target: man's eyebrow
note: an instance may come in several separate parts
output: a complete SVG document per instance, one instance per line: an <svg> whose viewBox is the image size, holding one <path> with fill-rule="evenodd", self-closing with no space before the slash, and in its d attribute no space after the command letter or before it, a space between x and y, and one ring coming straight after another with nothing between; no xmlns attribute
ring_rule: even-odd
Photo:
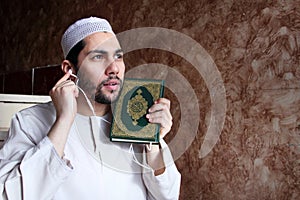
<svg viewBox="0 0 300 200"><path fill-rule="evenodd" d="M103 50L99 50L95 49L97 50L92 50L87 53L87 55L93 53L107 54L108 54L108 52Z"/></svg>
<svg viewBox="0 0 300 200"><path fill-rule="evenodd" d="M114 52L117 53L123 53L123 50L122 49L118 49Z"/></svg>
<svg viewBox="0 0 300 200"><path fill-rule="evenodd" d="M87 53L87 54L96 53L104 54L108 54L108 52L104 50L100 50L96 49L97 50L92 50ZM118 49L114 52L117 53L123 53L123 50L122 49Z"/></svg>

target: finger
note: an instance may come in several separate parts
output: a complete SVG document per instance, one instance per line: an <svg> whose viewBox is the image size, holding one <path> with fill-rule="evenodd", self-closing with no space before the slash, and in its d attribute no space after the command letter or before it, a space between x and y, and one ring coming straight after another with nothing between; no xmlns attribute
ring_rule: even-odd
<svg viewBox="0 0 300 200"><path fill-rule="evenodd" d="M151 113L163 110L169 110L168 106L164 104L160 103L156 103L154 104L150 107L148 111L150 112L148 113Z"/></svg>
<svg viewBox="0 0 300 200"><path fill-rule="evenodd" d="M161 126L166 127L172 124L172 119L170 118L165 117L161 115L158 115L160 116L150 117L149 122L151 123L160 124Z"/></svg>
<svg viewBox="0 0 300 200"><path fill-rule="evenodd" d="M59 85L63 82L69 79L70 75L70 73L68 72L59 80L58 81L56 84L57 85Z"/></svg>
<svg viewBox="0 0 300 200"><path fill-rule="evenodd" d="M162 138L171 130L172 124L173 124L171 119L168 119L162 116L158 116L156 117L151 119L151 123L159 124L160 126L160 137Z"/></svg>
<svg viewBox="0 0 300 200"><path fill-rule="evenodd" d="M163 115L167 118L172 119L172 116L169 108L168 105L160 103L156 104L155 104L149 109L149 113L148 117L149 117L148 119L154 118L160 116L158 115Z"/></svg>
<svg viewBox="0 0 300 200"><path fill-rule="evenodd" d="M57 88L56 91L58 91L58 94L65 96L65 95L69 96L67 95L73 95L74 97L78 97L79 95L79 91L75 84L71 81L70 82L65 84L62 86Z"/></svg>
<svg viewBox="0 0 300 200"><path fill-rule="evenodd" d="M61 84L56 84L56 88L68 86L72 86L76 84L74 82L70 80L67 80L60 83Z"/></svg>
<svg viewBox="0 0 300 200"><path fill-rule="evenodd" d="M161 110L167 109L168 111L170 108L170 102L169 100L164 98L162 98L158 99L158 100L154 102L154 104L150 107L149 112L155 112Z"/></svg>
<svg viewBox="0 0 300 200"><path fill-rule="evenodd" d="M164 119L169 122L170 125L172 122L172 116L170 110L166 104L158 103L159 104L155 104L149 109L149 113L145 116L147 117L150 123L160 123L162 126L163 120L161 119Z"/></svg>
<svg viewBox="0 0 300 200"><path fill-rule="evenodd" d="M164 122L164 121L168 122L172 122L172 114L171 116L170 112L158 111L159 112L150 113L146 115L146 119L147 117L150 123L158 123L160 124Z"/></svg>
<svg viewBox="0 0 300 200"><path fill-rule="evenodd" d="M171 103L169 99L163 98L159 98L156 102L156 103L160 103L166 105L170 110L170 105Z"/></svg>
<svg viewBox="0 0 300 200"><path fill-rule="evenodd" d="M73 90L75 97L78 95L76 90L77 90L79 89L75 86L74 82L73 82L69 80L65 81L61 83L59 84L61 85L57 85L53 87L50 91L50 96L54 95L55 93L60 94L65 94L70 93L67 91L71 91Z"/></svg>
<svg viewBox="0 0 300 200"><path fill-rule="evenodd" d="M150 123L160 124L160 137L163 138L171 129L173 123L172 121L173 119L170 110L170 100L169 100L165 98L161 98L154 102L154 103L148 111L150 112L146 115Z"/></svg>

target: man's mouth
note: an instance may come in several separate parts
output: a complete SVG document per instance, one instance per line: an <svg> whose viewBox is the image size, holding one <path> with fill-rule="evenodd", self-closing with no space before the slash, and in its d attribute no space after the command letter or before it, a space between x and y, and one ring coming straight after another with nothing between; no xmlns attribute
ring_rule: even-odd
<svg viewBox="0 0 300 200"><path fill-rule="evenodd" d="M117 90L120 84L121 83L117 80L108 80L110 81L105 81L107 82L103 83L103 87L106 89L111 91L112 90Z"/></svg>

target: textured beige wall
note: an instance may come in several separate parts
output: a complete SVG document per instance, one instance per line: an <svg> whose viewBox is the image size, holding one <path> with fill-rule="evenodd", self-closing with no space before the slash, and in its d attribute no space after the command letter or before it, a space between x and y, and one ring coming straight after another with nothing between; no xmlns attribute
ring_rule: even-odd
<svg viewBox="0 0 300 200"><path fill-rule="evenodd" d="M40 66L59 63L62 58L59 44L60 36L67 25L77 18L93 15L107 18L117 33L133 28L155 26L176 30L189 36L195 40L210 54L222 76L225 85L227 106L225 122L220 139L211 152L204 158L199 158L199 151L208 127L208 122L211 115L211 102L209 90L202 77L191 63L180 57L165 51L149 49L135 51L128 54L126 59L128 70L145 63L157 62L171 67L179 72L188 80L197 96L198 100L189 104L199 104L200 112L200 123L197 135L190 146L176 162L182 175L181 199L300 199L300 70L299 66L300 50L300 0L285 1L279 0L270 1L262 0L251 1L217 0L193 0L181 1L177 0L111 1L83 1L57 0L49 2L40 0L35 2L31 1L3 0L1 4L1 24L3 24L0 41L2 46L0 65L0 72L15 71ZM174 126L169 141L171 141L178 129L181 115L180 108L184 108L171 90L166 90L166 96L175 101L172 105L172 112L174 116Z"/></svg>

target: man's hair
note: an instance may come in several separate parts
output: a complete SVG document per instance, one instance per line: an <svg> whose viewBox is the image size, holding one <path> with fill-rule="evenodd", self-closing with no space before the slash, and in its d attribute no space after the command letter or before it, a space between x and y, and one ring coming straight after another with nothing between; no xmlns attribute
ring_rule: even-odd
<svg viewBox="0 0 300 200"><path fill-rule="evenodd" d="M78 69L78 58L79 54L84 47L85 47L85 43L84 40L79 41L72 49L71 49L66 57L66 59L70 61L74 66L77 71Z"/></svg>

